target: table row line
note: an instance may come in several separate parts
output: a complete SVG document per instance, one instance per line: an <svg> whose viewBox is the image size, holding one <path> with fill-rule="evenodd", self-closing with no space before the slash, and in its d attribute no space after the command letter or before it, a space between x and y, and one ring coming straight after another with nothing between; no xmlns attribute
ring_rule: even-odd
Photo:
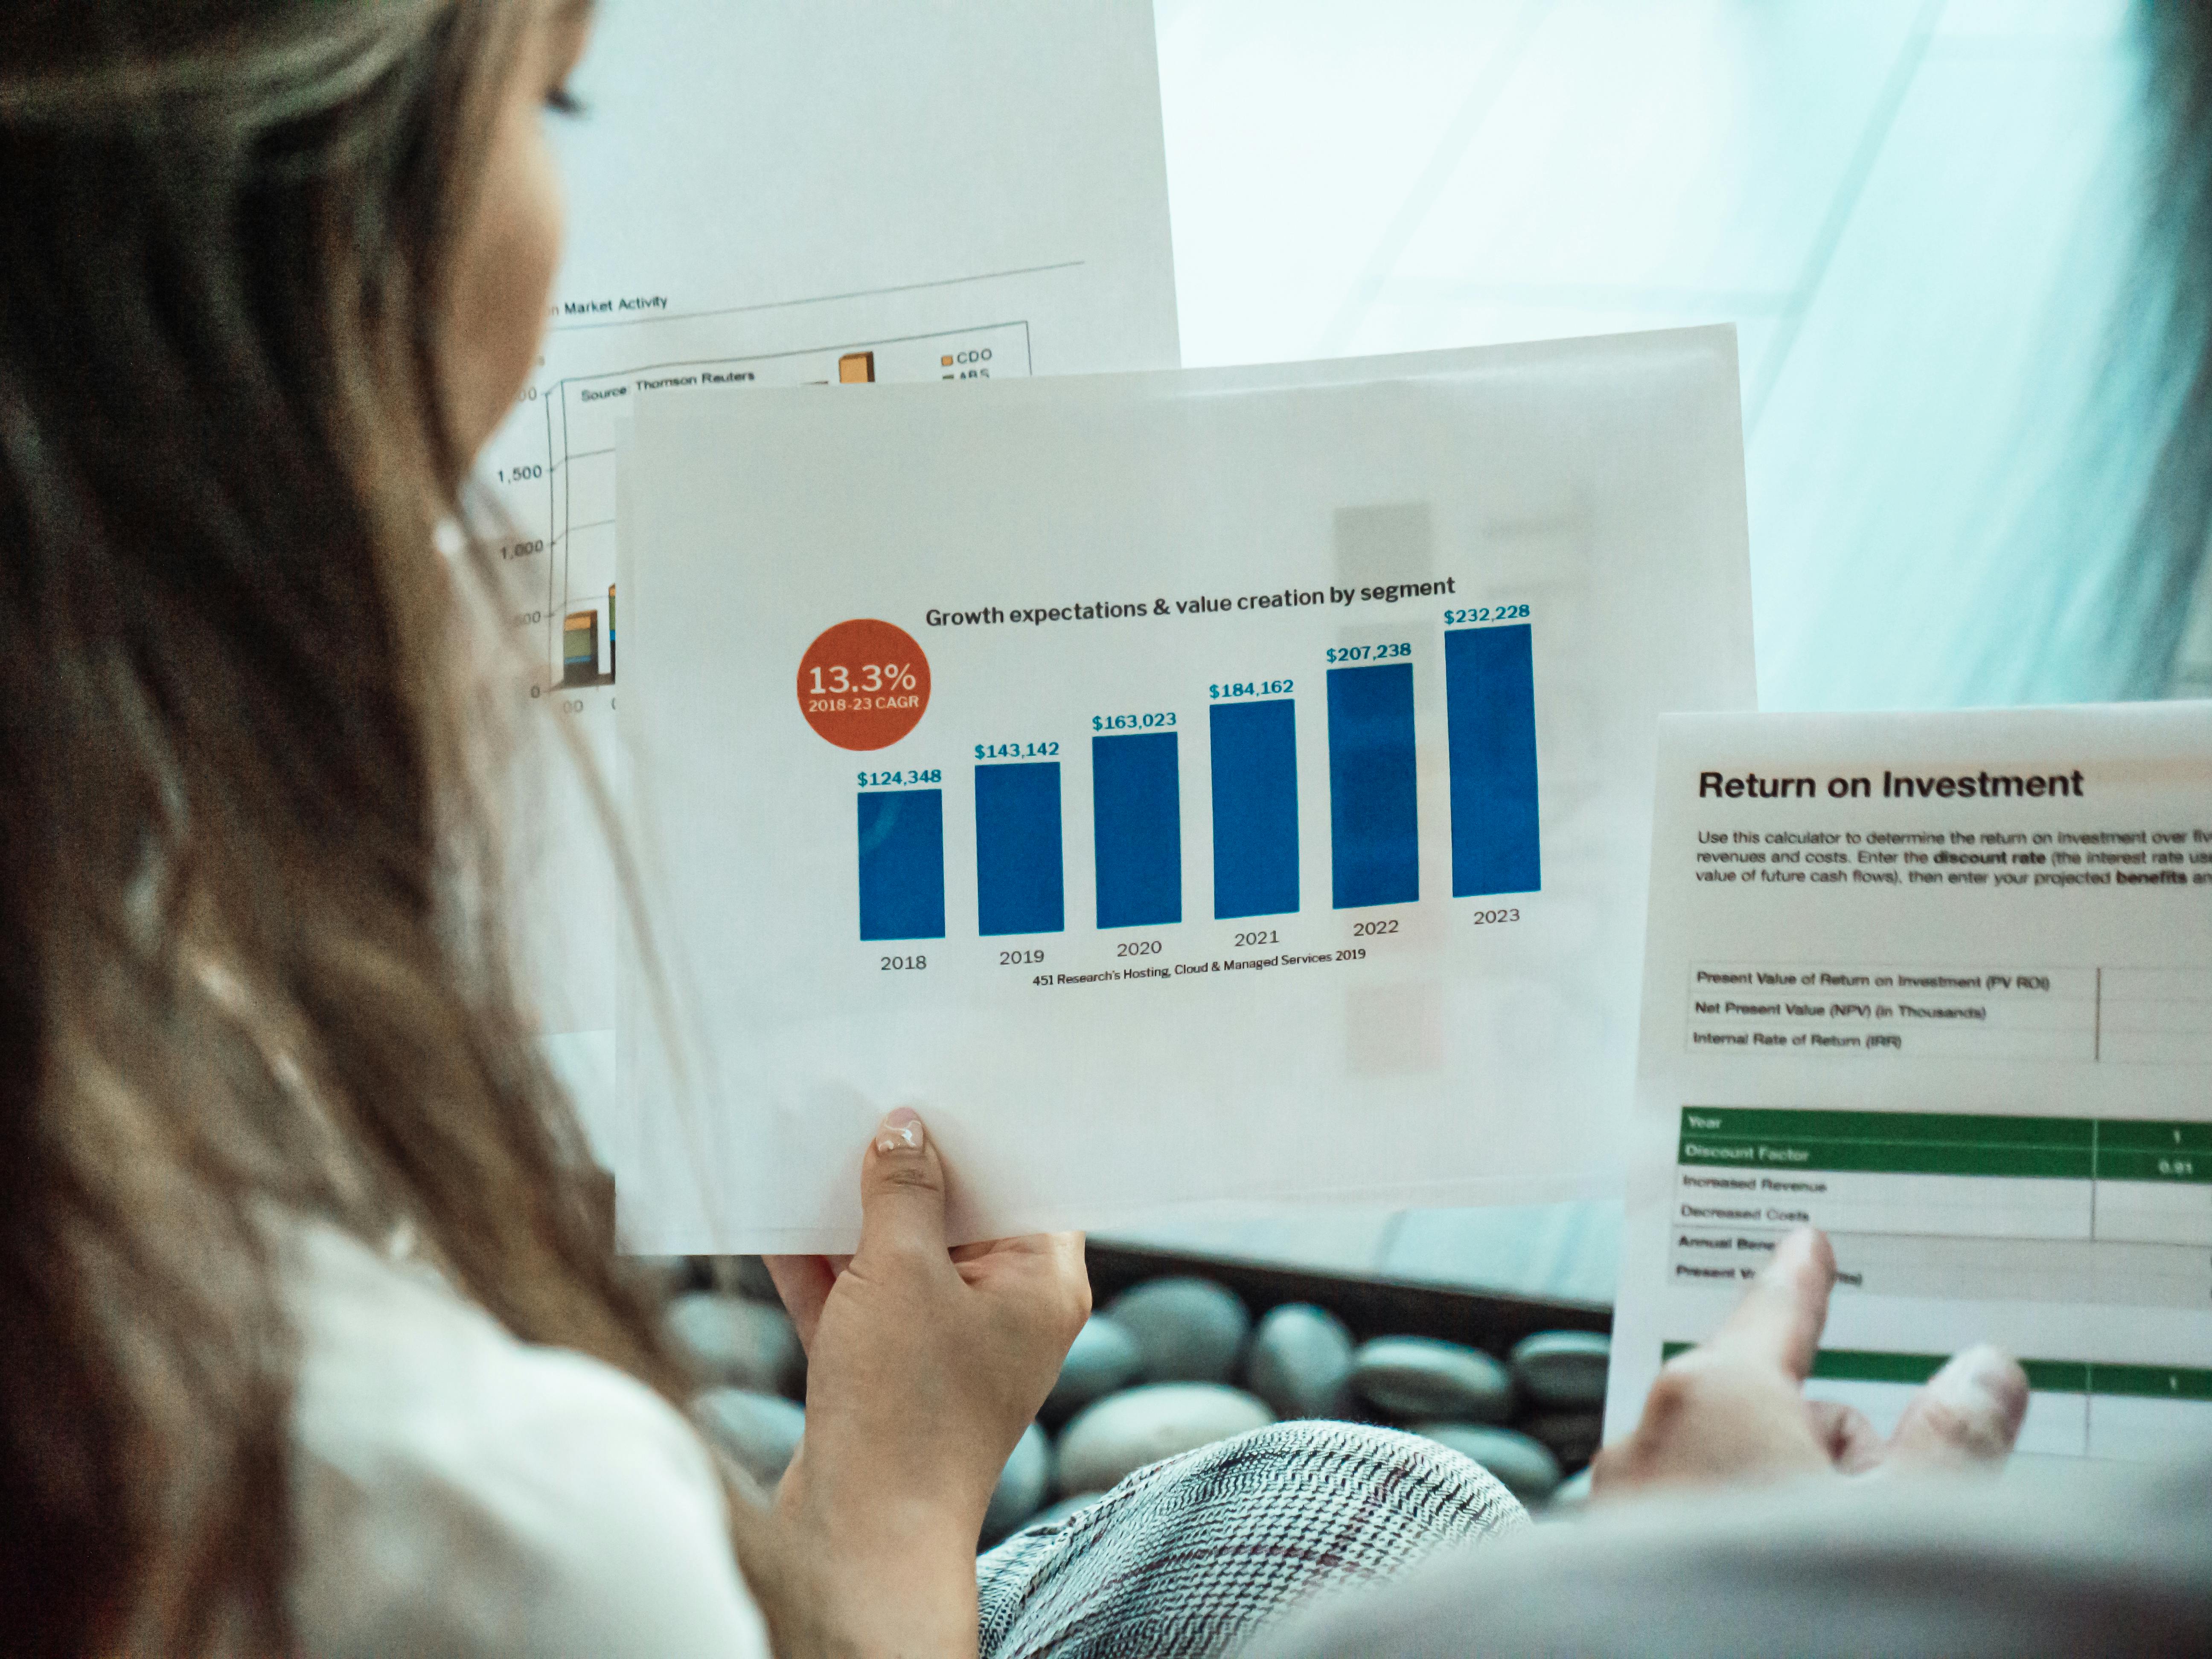
<svg viewBox="0 0 2212 1659"><path fill-rule="evenodd" d="M2212 1369L2033 1359L2024 1362L2033 1391L2016 1448L2022 1454L2148 1462L2172 1461L2212 1447ZM1888 1436L1917 1389L1944 1364L1944 1357L1825 1349L1818 1355L1804 1390L1808 1397L1855 1407L1868 1417L1880 1433ZM1668 1358L1688 1345L1677 1342L1665 1345Z"/></svg>
<svg viewBox="0 0 2212 1659"><path fill-rule="evenodd" d="M2019 1239L2087 1240L2212 1247L2212 1187L2207 1184L1839 1173L1762 1174L1691 1166L1676 1170L1673 1220L1690 1225L1761 1226L1814 1225L1832 1232Z"/></svg>
<svg viewBox="0 0 2212 1659"><path fill-rule="evenodd" d="M1692 967L1687 988L1687 1044L1691 1050L1760 1052L1793 1048L1808 1053L1908 1053L1917 1057L2084 1060L2129 1064L2183 1065L2212 1062L2212 973L2199 969L2097 968L2002 969L1707 963Z"/></svg>
<svg viewBox="0 0 2212 1659"><path fill-rule="evenodd" d="M1777 997L1833 999L1969 997L2027 1002L2102 1002L2107 1006L2132 1004L2196 1005L2212 1010L2212 969L2104 966L2039 967L2008 964L2000 968L1881 964L1702 963L1690 968L1689 988L1698 996Z"/></svg>
<svg viewBox="0 0 2212 1659"><path fill-rule="evenodd" d="M2027 1301L2084 1305L2212 1310L2212 1249L2160 1243L1830 1231L1828 1236L1836 1255L1838 1294L1980 1301ZM1676 1287L1733 1287L1757 1274L1788 1229L1676 1224L1669 1243L1669 1279Z"/></svg>

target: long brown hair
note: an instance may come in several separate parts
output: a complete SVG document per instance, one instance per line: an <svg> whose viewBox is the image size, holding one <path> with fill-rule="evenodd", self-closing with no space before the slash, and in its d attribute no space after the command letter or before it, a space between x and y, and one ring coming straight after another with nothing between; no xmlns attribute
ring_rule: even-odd
<svg viewBox="0 0 2212 1659"><path fill-rule="evenodd" d="M531 1045L505 968L488 718L512 701L470 642L467 594L495 589L496 562L471 544L438 552L436 526L461 520L466 466L441 410L445 254L469 212L495 103L532 0L0 0L0 1594L11 1652L270 1649L283 1643L290 1340L277 1300L270 1215L322 1216L372 1241L410 1223L454 1281L523 1338L581 1349L679 1394L649 1305L616 1266L574 1121Z"/></svg>

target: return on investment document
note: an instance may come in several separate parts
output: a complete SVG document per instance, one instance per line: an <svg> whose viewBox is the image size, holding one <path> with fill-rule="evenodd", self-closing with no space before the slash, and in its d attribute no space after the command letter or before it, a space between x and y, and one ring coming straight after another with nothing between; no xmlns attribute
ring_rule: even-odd
<svg viewBox="0 0 2212 1659"><path fill-rule="evenodd" d="M1665 1356L1711 1334L1787 1230L1809 1221L1832 1237L1840 1275L1808 1395L1857 1405L1887 1433L1913 1390L1954 1351L1989 1340L2023 1360L2034 1392L2019 1448L2026 1455L2141 1460L2212 1445L2212 703L1927 714L1673 717L1662 721L1636 1129L1607 1413L1607 1437L1627 1432Z"/></svg>
<svg viewBox="0 0 2212 1659"><path fill-rule="evenodd" d="M849 1249L858 1224L854 1158L882 1111L908 1103L925 1112L955 1169L953 1231L968 1237L1092 1224L1191 1200L1519 1200L1617 1192L1633 1062L1654 718L1663 708L1748 707L1753 695L1735 352L1724 328L1282 369L659 396L641 403L623 471L624 753L672 975L698 1038L688 1089L623 1004L620 1075L633 1141L616 1169L625 1237L647 1251Z"/></svg>

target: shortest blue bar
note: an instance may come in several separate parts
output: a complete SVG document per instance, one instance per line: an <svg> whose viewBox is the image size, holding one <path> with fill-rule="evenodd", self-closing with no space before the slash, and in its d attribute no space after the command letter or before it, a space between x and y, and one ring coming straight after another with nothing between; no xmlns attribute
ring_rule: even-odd
<svg viewBox="0 0 2212 1659"><path fill-rule="evenodd" d="M942 790L866 791L858 795L858 853L860 939L865 941L945 938L944 851Z"/></svg>
<svg viewBox="0 0 2212 1659"><path fill-rule="evenodd" d="M1060 764L1056 762L976 766L975 786L979 933L985 936L1061 932L1065 926Z"/></svg>

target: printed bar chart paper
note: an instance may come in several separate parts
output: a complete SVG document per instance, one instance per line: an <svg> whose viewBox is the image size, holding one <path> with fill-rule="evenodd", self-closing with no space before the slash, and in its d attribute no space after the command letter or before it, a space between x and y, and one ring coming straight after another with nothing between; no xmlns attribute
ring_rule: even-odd
<svg viewBox="0 0 2212 1659"><path fill-rule="evenodd" d="M1152 14L1147 0L1080 0L1047 9L982 0L951 10L915 0L603 0L593 44L575 79L589 117L555 129L571 195L572 231L541 361L520 406L486 452L490 478L524 535L507 549L536 603L516 619L554 678L565 675L568 617L583 611L599 628L614 570L612 423L645 391L977 379L1174 366L1178 350Z"/></svg>
<svg viewBox="0 0 2212 1659"><path fill-rule="evenodd" d="M1662 708L1748 707L1753 691L1735 342L1724 328L1291 368L643 400L623 465L624 750L671 981L695 1024L685 1075L630 1021L623 1036L638 1156L617 1171L626 1237L639 1249L836 1249L852 1241L855 1151L885 1109L923 1110L957 1171L953 1225L964 1237L1110 1220L1188 1200L1523 1201L1618 1190L1631 1081L1654 719ZM942 806L910 840L899 827L921 799Z"/></svg>
<svg viewBox="0 0 2212 1659"><path fill-rule="evenodd" d="M1152 0L599 0L592 46L570 85L587 112L572 122L549 118L567 189L569 232L548 332L520 402L484 452L478 471L512 528L497 538L514 635L533 665L530 694L570 721L605 770L614 767L617 696L635 661L627 625L617 661L615 451L620 417L640 397L820 385L834 396L871 397L893 382L945 383L1174 367L1180 361ZM557 763L516 808L526 991L603 1159L622 1163L630 1126L612 1107L618 884L587 794Z"/></svg>
<svg viewBox="0 0 2212 1659"><path fill-rule="evenodd" d="M1662 723L1638 1115L1607 1412L1608 1435L1627 1431L1663 1358L1708 1334L1789 1228L1809 1222L1829 1233L1840 1276L1808 1395L1858 1406L1886 1432L1917 1388L1951 1352L1987 1340L2022 1359L2033 1395L2020 1446L2028 1455L2175 1458L2212 1446L2212 705L2197 703L1923 715L1683 717Z"/></svg>

